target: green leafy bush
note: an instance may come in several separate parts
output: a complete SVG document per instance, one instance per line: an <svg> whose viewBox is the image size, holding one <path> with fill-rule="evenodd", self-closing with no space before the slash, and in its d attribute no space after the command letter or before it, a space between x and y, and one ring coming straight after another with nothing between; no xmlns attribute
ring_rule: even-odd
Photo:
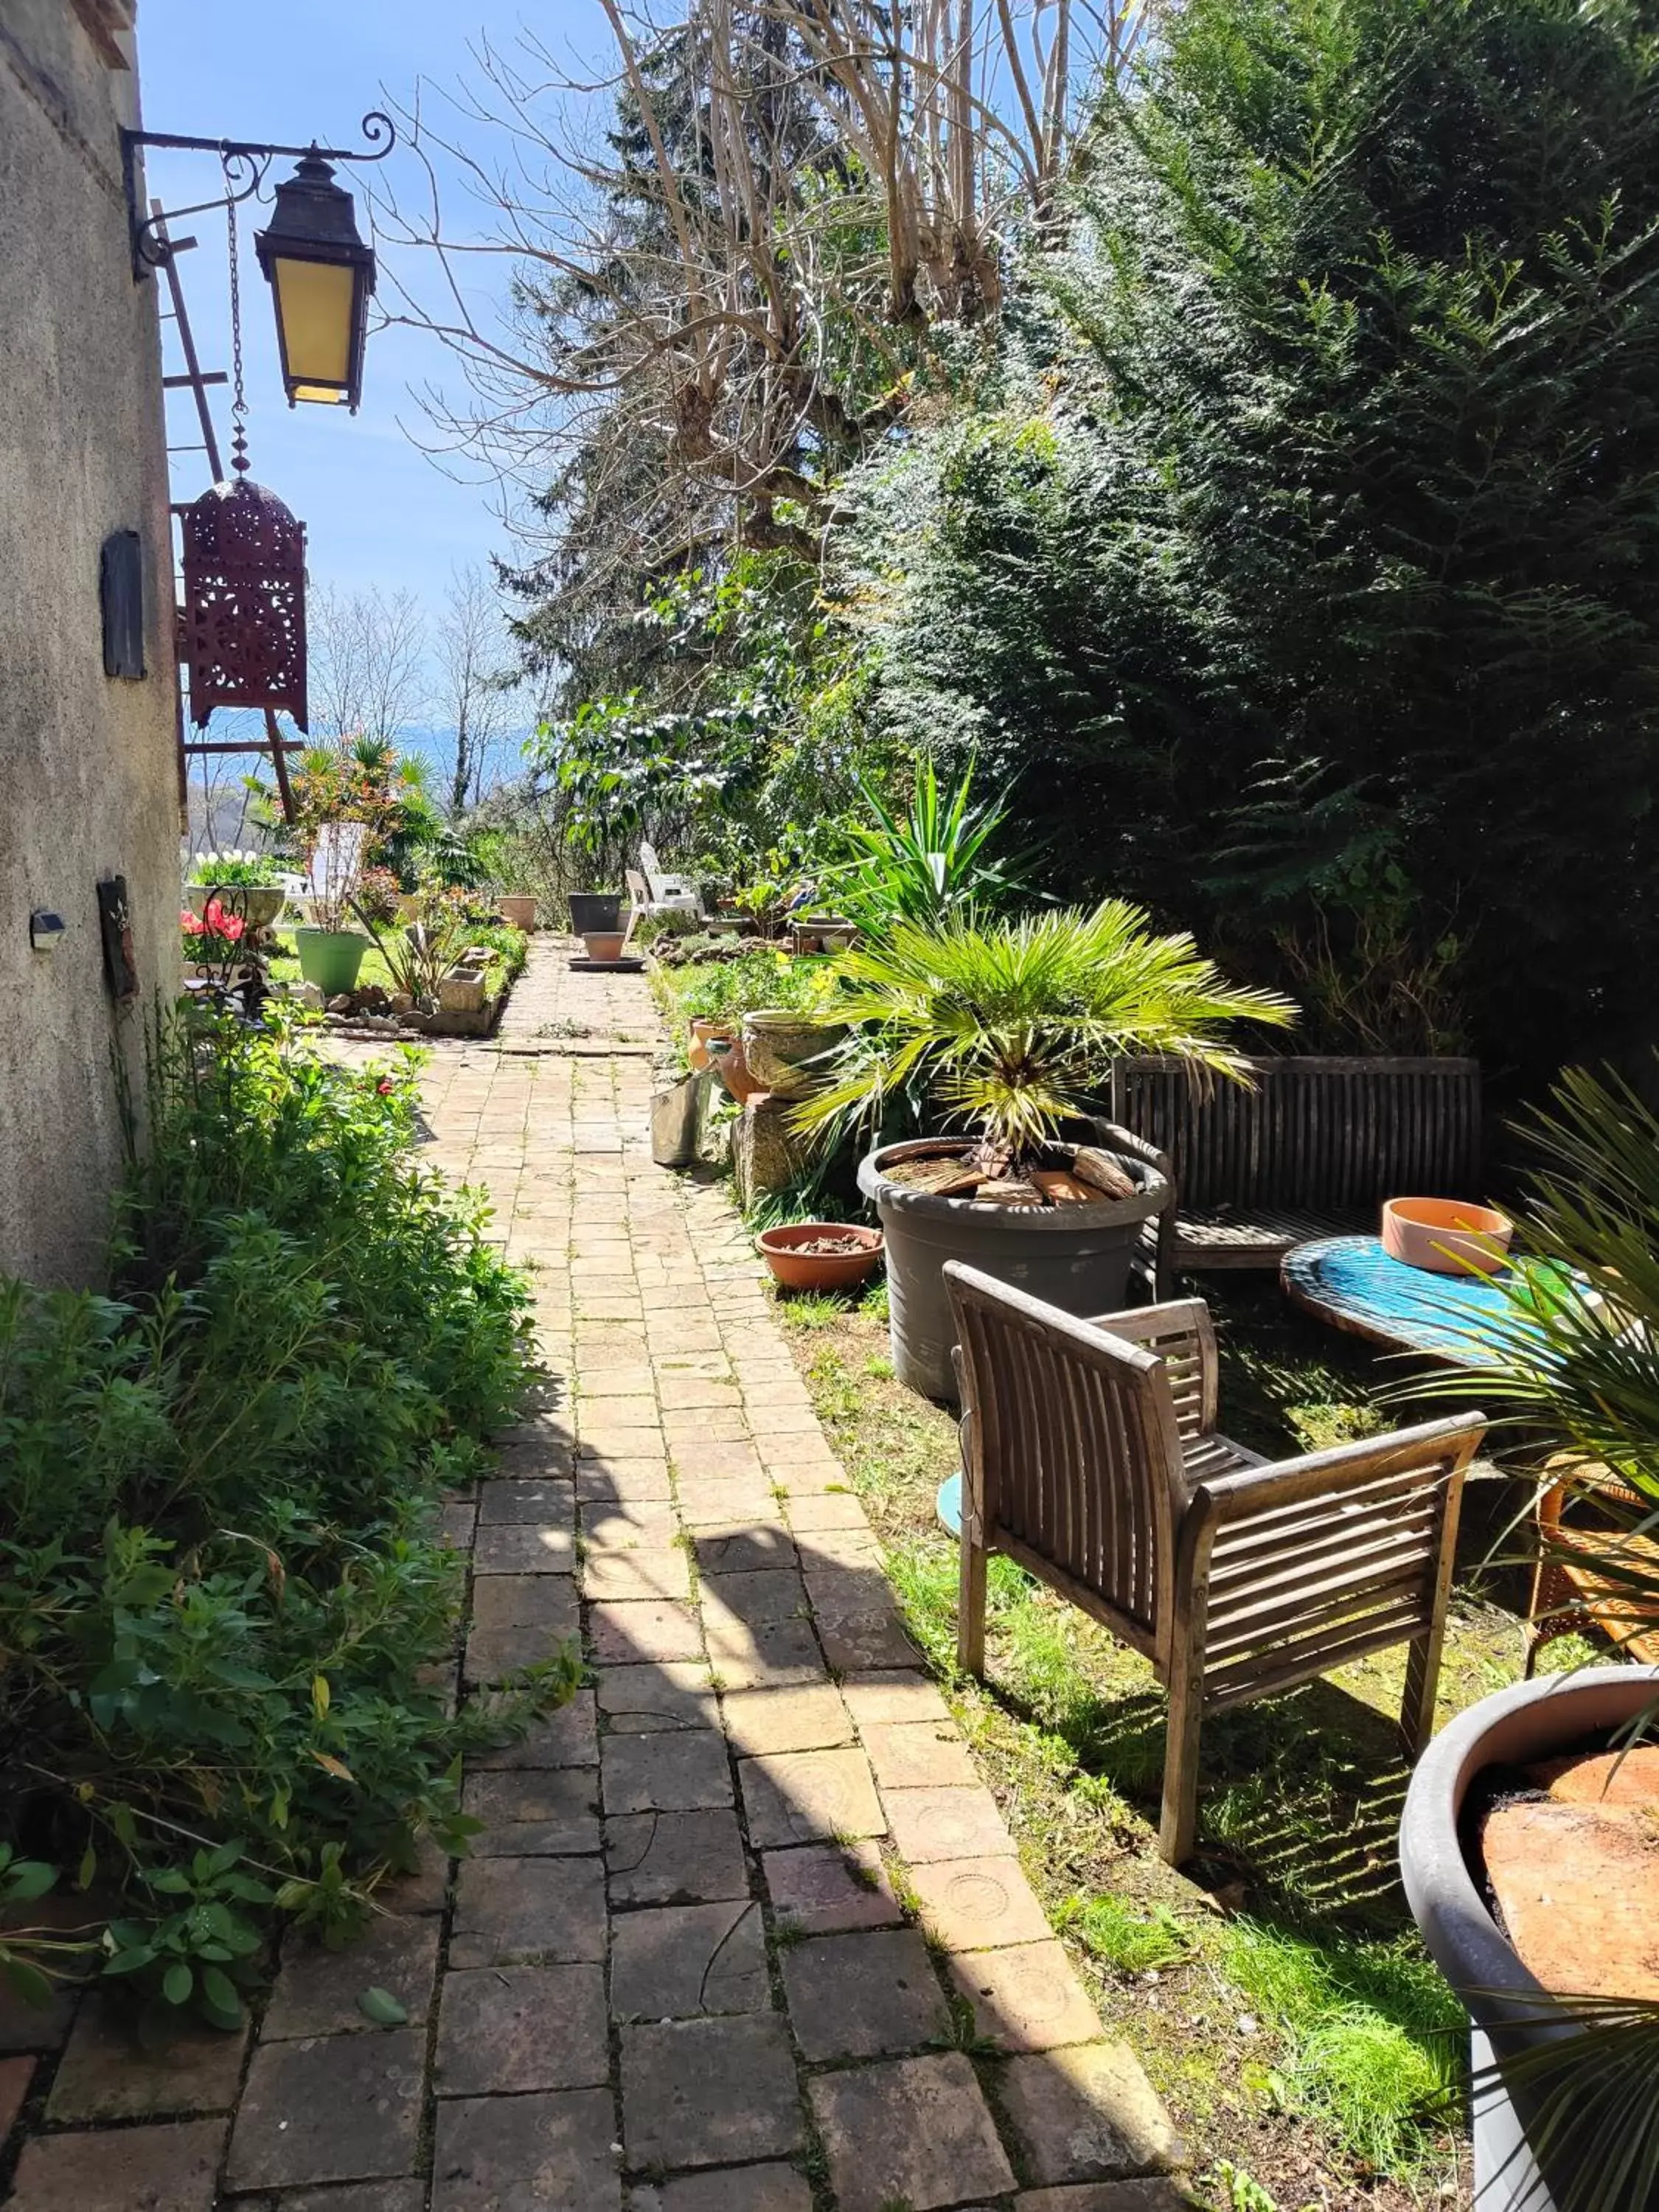
<svg viewBox="0 0 1659 2212"><path fill-rule="evenodd" d="M193 887L275 887L281 879L285 864L276 855L248 852L204 853L196 856L191 864L189 878Z"/></svg>
<svg viewBox="0 0 1659 2212"><path fill-rule="evenodd" d="M0 1820L15 1847L124 1900L104 1939L109 1972L131 1976L151 1999L231 2019L270 1901L340 1939L362 1921L368 1891L389 1872L410 1868L422 1838L461 1850L476 1826L459 1808L460 1751L568 1692L571 1662L562 1657L490 1711L450 1718L425 1669L453 1648L459 1565L434 1533L440 1494L479 1467L482 1439L509 1417L526 1382L526 1287L483 1242L482 1211L410 1162L415 1097L409 1061L393 1073L328 1066L279 1038L198 1021L158 1041L144 1153L131 1164L119 1213L112 1297L0 1285Z"/></svg>
<svg viewBox="0 0 1659 2212"><path fill-rule="evenodd" d="M759 949L732 959L660 972L673 1009L683 1019L702 1018L738 1022L744 1012L773 1006L811 1014L825 1010L835 989L835 964L818 956L793 956L780 949Z"/></svg>
<svg viewBox="0 0 1659 2212"><path fill-rule="evenodd" d="M881 718L919 748L968 755L1014 788L1015 828L1043 836L1060 890L1082 898L1109 886L1215 939L1257 981L1280 981L1322 1019L1313 1042L1421 1051L1456 1036L1528 1078L1648 1033L1655 957L1659 604L1650 586L1659 483L1659 64L1650 10L1566 0L1194 0L1165 12L1144 81L1108 96L1090 142L1068 247L1027 264L997 404L960 410L850 501L862 536L853 585L889 610L877 642Z"/></svg>

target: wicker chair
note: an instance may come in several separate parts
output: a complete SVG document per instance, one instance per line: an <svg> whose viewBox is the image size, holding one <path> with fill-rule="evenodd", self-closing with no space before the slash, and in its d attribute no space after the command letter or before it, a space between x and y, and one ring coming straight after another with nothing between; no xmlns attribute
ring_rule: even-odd
<svg viewBox="0 0 1659 2212"><path fill-rule="evenodd" d="M1206 1306L1192 1300L1079 1320L954 1261L945 1265L957 1324L963 1441L959 1657L966 1672L983 1673L987 1556L1003 1552L1150 1658L1171 1697L1159 1848L1172 1864L1189 1856L1194 1841L1200 1730L1208 1714L1288 1688L1381 1648L1411 1642L1401 1728L1413 1757L1431 1732L1464 1472L1485 1432L1485 1417L1473 1413L1271 1465L1218 1433L1215 1339Z"/></svg>
<svg viewBox="0 0 1659 2212"><path fill-rule="evenodd" d="M1659 1541L1637 1530L1652 1510L1652 1504L1599 1463L1569 1451L1552 1456L1543 1471L1550 1479L1540 1492L1535 1508L1539 1544L1528 1617L1526 1674L1532 1676L1541 1649L1555 1638L1594 1626L1619 1647L1620 1655L1644 1665L1659 1665L1659 1616L1652 1593L1659 1590ZM1597 1517L1598 1500L1609 1510Z"/></svg>

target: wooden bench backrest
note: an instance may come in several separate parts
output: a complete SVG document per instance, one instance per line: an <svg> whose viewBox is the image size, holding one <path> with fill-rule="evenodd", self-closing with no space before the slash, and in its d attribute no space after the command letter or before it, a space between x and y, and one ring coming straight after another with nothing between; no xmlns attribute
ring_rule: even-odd
<svg viewBox="0 0 1659 2212"><path fill-rule="evenodd" d="M964 1404L964 1512L978 1503L985 1543L1009 1554L1149 1655L1162 1658L1170 1635L1176 1530L1188 1497L1174 1405L1163 1362L1156 1354L1066 1315L954 1261L944 1267L958 1331Z"/></svg>
<svg viewBox="0 0 1659 2212"><path fill-rule="evenodd" d="M1344 1210L1368 1208L1393 1195L1477 1196L1482 1164L1480 1064L1470 1058L1376 1059L1284 1055L1253 1059L1255 1088L1194 1079L1179 1060L1144 1056L1118 1062L1113 1078L1113 1116L1171 1158L1181 1203L1191 1208L1292 1206Z"/></svg>

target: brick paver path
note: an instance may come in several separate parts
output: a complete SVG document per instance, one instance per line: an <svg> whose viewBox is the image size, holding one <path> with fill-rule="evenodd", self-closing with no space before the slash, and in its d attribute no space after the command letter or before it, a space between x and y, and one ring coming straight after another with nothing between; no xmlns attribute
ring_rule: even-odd
<svg viewBox="0 0 1659 2212"><path fill-rule="evenodd" d="M1018 2207L1021 2212L1166 2212L1183 2200L1157 2175L1174 2154L1167 2119L1130 2051L1108 2039L1023 1875L999 1810L904 1633L865 1516L817 1426L740 1225L719 1188L654 1169L646 1143L652 1019L643 984L570 975L560 944L539 939L513 1030L496 1043L438 1047L425 1091L434 1161L489 1188L508 1252L534 1270L537 1324L548 1368L569 1383L502 1441L500 1472L450 1511L453 1537L471 1553L470 1627L458 1662L463 1694L581 1628L593 1682L522 1744L473 1762L465 1801L487 1826L472 1857L408 1882L366 1945L330 1954L291 1935L258 2029L244 2040L202 2034L142 2061L93 1998L43 2028L0 2008L0 2046L42 2055L0 2063L0 2126L9 2093L28 2095L15 2212L876 2212ZM376 2029L356 2002L373 1984L400 1998L409 2025Z"/></svg>

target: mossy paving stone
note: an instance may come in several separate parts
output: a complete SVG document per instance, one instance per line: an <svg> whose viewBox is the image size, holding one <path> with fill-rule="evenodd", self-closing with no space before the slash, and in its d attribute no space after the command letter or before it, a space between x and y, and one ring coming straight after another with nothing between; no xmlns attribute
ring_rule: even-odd
<svg viewBox="0 0 1659 2212"><path fill-rule="evenodd" d="M228 2034L184 2016L160 2048L141 2046L136 2031L136 2008L126 1991L91 1991L82 2004L52 2088L46 2112L53 2125L228 2112L235 2105L248 2031Z"/></svg>
<svg viewBox="0 0 1659 2212"><path fill-rule="evenodd" d="M437 1968L439 1925L435 1919L391 1916L374 1919L362 1938L341 1950L331 1950L291 1929L284 1939L280 1970L259 2032L264 2043L375 2030L356 2003L359 1994L371 1986L386 1990L406 2008L409 2027L423 2026L432 1998Z"/></svg>
<svg viewBox="0 0 1659 2212"><path fill-rule="evenodd" d="M782 1954L781 1969L792 2027L808 2063L916 2051L943 2037L949 2025L945 2005L922 1936L914 1929L834 1935L792 1946Z"/></svg>
<svg viewBox="0 0 1659 2212"><path fill-rule="evenodd" d="M438 2106L431 2200L432 2212L621 2212L621 2187L614 2145L614 2106L608 2087L447 2100Z"/></svg>
<svg viewBox="0 0 1659 2212"><path fill-rule="evenodd" d="M735 1814L721 1809L664 1815L652 1813L608 1819L604 1825L611 1907L662 1905L747 1897L750 1885Z"/></svg>
<svg viewBox="0 0 1659 2212"><path fill-rule="evenodd" d="M624 2144L629 2168L697 2166L789 2155L802 2146L804 2129L795 2070L784 2021L774 2013L732 2018L684 2021L623 2027L621 2038Z"/></svg>
<svg viewBox="0 0 1659 2212"><path fill-rule="evenodd" d="M439 2097L598 2087L606 2082L610 2064L604 1969L599 1965L567 1965L542 1967L494 1967L447 1973L441 1994L434 2087Z"/></svg>
<svg viewBox="0 0 1659 2212"><path fill-rule="evenodd" d="M236 2199L234 2212L425 2212L427 2190L425 2180L411 2178L388 2181L353 2184L284 2192L276 2196Z"/></svg>
<svg viewBox="0 0 1659 2212"><path fill-rule="evenodd" d="M472 1858L461 1865L449 1954L451 1967L602 1961L606 1949L604 1874L598 1858Z"/></svg>
<svg viewBox="0 0 1659 2212"><path fill-rule="evenodd" d="M636 2184L628 2193L627 2212L811 2212L811 2191L803 2176L792 2166L771 2161L763 2165L684 2176L659 2184Z"/></svg>
<svg viewBox="0 0 1659 2212"><path fill-rule="evenodd" d="M908 2203L913 2212L933 2212L933 2208L961 2204L975 2194L993 2198L1012 2190L1015 2180L969 2058L952 2052L881 2063L816 2076L809 2083L809 2094L829 2158L838 2212L881 2212L896 2202Z"/></svg>
<svg viewBox="0 0 1659 2212"><path fill-rule="evenodd" d="M215 2119L36 2137L23 2148L6 2212L212 2212L227 2123Z"/></svg>
<svg viewBox="0 0 1659 2212"><path fill-rule="evenodd" d="M422 2031L400 2029L383 2033L341 2036L263 2045L255 2051L233 2130L227 2175L228 2187L240 2191L395 2177L410 2172L415 2164L426 2045Z"/></svg>
<svg viewBox="0 0 1659 2212"><path fill-rule="evenodd" d="M602 1747L602 1777L605 1808L608 1815L715 1809L732 1803L732 1791L726 1738L719 1729L607 1736Z"/></svg>
<svg viewBox="0 0 1659 2212"><path fill-rule="evenodd" d="M599 1847L599 1782L596 1771L590 1767L476 1773L467 1776L464 1790L465 1811L485 1823L484 1831L471 1840L474 1857L569 1856L597 1852Z"/></svg>

